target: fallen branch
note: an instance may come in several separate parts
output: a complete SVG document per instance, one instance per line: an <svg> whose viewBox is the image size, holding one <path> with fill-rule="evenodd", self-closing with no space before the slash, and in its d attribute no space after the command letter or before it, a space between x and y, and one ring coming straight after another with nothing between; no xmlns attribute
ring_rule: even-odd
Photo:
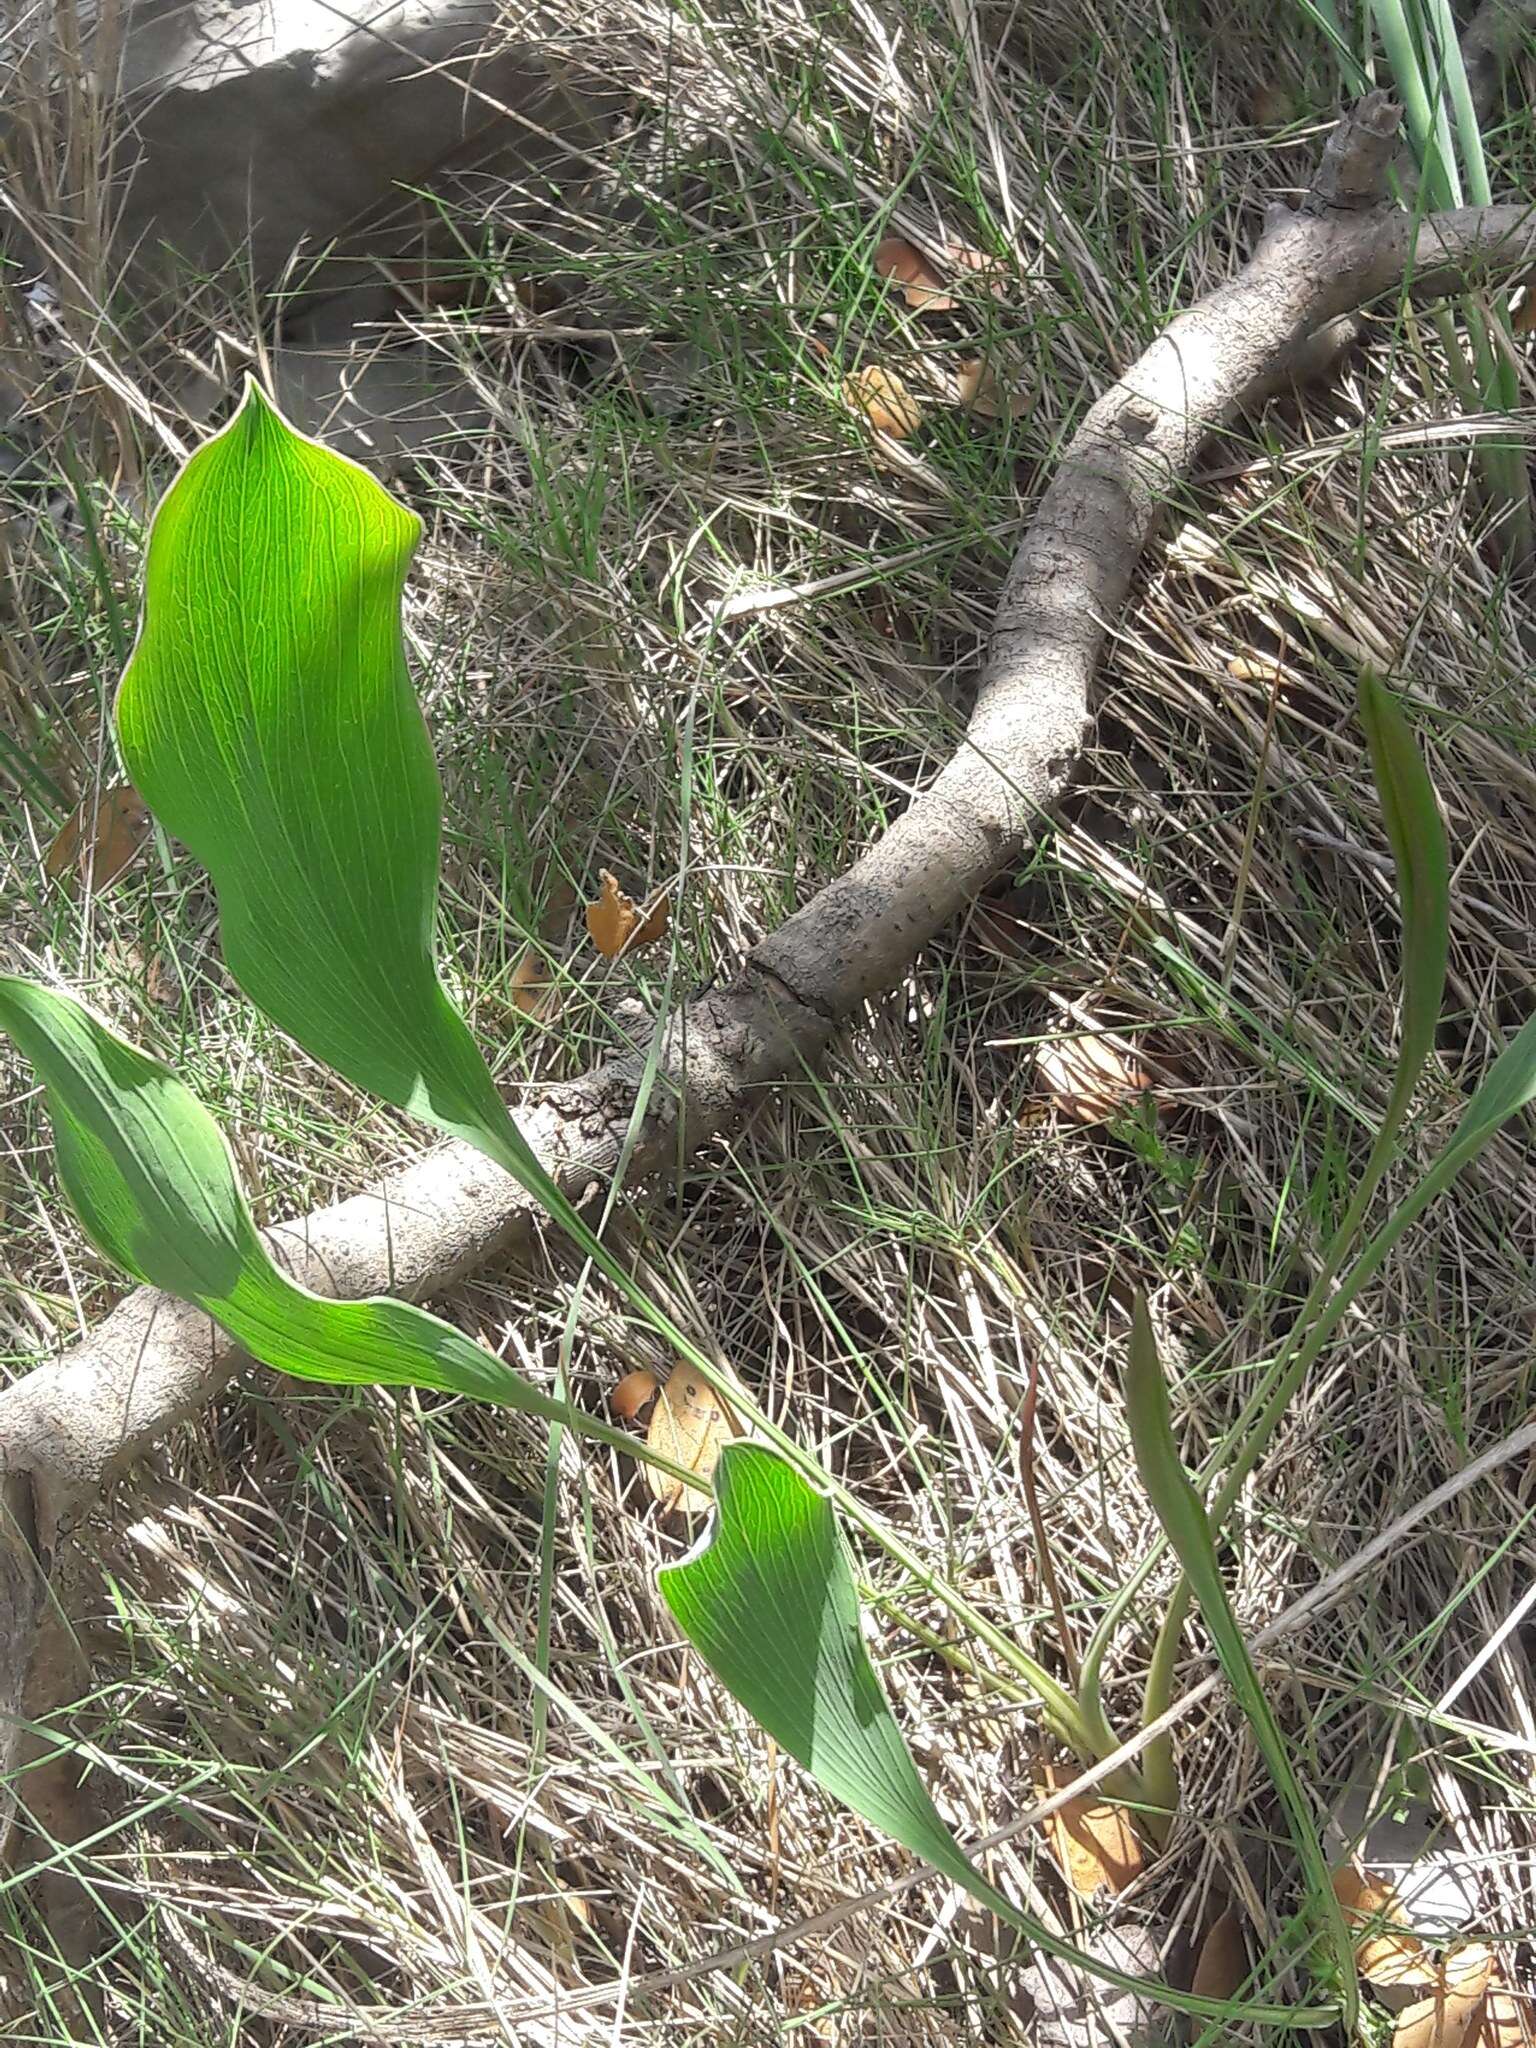
<svg viewBox="0 0 1536 2048"><path fill-rule="evenodd" d="M919 952L1040 829L1076 763L1087 732L1089 686L1161 507L1189 477L1204 439L1243 403L1298 369L1330 322L1393 289L1433 296L1518 269L1536 254L1536 218L1514 205L1441 214L1419 225L1378 205L1398 117L1382 95L1371 95L1339 126L1302 208L1272 211L1253 258L1229 281L1177 318L1085 417L1040 504L1005 584L975 709L963 745L927 791L855 865L751 951L730 983L697 996L668 1024L628 1169L633 1180L661 1179L708 1139L739 1123L768 1090L815 1063L838 1024L899 979ZM34 1638L62 1538L110 1477L212 1396L245 1358L223 1332L185 1304L139 1289L61 1360L39 1368L0 1396L0 1484L8 1514L0 1539L0 1711L7 1719L0 1755L12 1755ZM269 1233L274 1250L307 1286L339 1297L381 1292L428 1297L499 1253L537 1221L528 1196L473 1151L455 1144L431 1152L379 1188ZM646 1055L625 1051L571 1084L543 1091L520 1118L534 1149L575 1199L618 1175L647 1067Z"/></svg>

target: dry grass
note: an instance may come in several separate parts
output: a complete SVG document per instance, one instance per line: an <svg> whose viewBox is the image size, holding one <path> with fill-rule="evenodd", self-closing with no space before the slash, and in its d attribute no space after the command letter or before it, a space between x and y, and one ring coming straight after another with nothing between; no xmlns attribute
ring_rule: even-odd
<svg viewBox="0 0 1536 2048"><path fill-rule="evenodd" d="M460 224L477 260L469 310L411 312L415 333L471 370L494 421L412 487L434 519L409 615L448 784L447 914L465 997L512 1084L573 1070L609 1039L620 1000L675 1001L841 866L954 744L1011 538L1085 400L1180 305L1239 261L1265 197L1303 177L1332 88L1304 37L1279 68L1270 8L908 12L899 37L872 11L742 0L701 27L634 4L568 38L573 61L626 65L637 111L612 179L644 200L564 222L558 258L513 193L480 188ZM770 1409L1039 1657L1063 1658L1025 1509L1030 1468L1076 1648L1155 1533L1132 1471L1117 1393L1132 1289L1154 1291L1191 1459L1215 1447L1304 1290L1389 1077L1396 919L1351 691L1361 657L1388 662L1416 704L1456 853L1452 997L1402 1184L1528 1004L1536 849L1528 620L1483 561L1460 458L1479 424L1453 419L1432 334L1387 314L1334 386L1233 429L1170 522L1101 680L1098 741L1058 832L802 1085L624 1225L637 1259ZM856 1904L909 1866L772 1752L674 1643L653 1574L690 1539L630 1469L567 1446L552 1484L535 1429L452 1401L305 1389L256 1376L133 1477L88 1530L72 1588L92 1689L47 1724L89 1768L62 1859L34 1837L3 1897L13 2041L695 2043L1032 2041L1018 1961L935 1881L865 1913ZM250 1015L219 969L209 892L177 849L159 845L104 896L83 901L44 881L40 860L69 800L111 772L102 715L128 626L143 507L196 427L177 411L174 334L134 343L61 289L53 326L12 304L4 347L35 402L0 601L0 890L8 955L41 958L167 1055L225 1112L273 1214L355 1187L420 1140L399 1118L353 1100ZM1350 1790L1455 1830L1481 1926L1521 1980L1533 1895L1536 1693L1517 1609L1533 1565L1528 1476L1516 1466L1464 1494L1265 1666L1321 1814ZM1529 1413L1536 1215L1518 1133L1414 1230L1327 1358L1247 1490L1236 1587L1254 1628ZM1178 1960L1224 1890L1273 1938L1293 1899L1290 1855L1256 1754L1223 1696L1180 1729L1185 1808L1170 1850L1112 1911ZM1026 1810L1042 1756L1033 1714L881 1620L875 1630L896 1709L948 1817L974 1837ZM116 1284L52 1203L45 1130L12 1068L0 1165L5 1353L18 1373L102 1309ZM978 335L1020 401L1012 423L938 407L906 447L874 448L836 398L840 375L874 361L908 376ZM897 223L1009 254L1006 294L920 321L880 298L867 259L899 192ZM1106 1023L1154 1073L1157 1098L1092 1128L1038 1114L1034 1048ZM481 1276L450 1311L546 1381L556 1370L573 1273L551 1263ZM579 950L565 907L604 867L675 896L673 954L604 969ZM570 1370L591 1405L649 1348L596 1299L579 1316ZM1066 1927L1090 1921L1029 1836L997 1851L996 1881ZM665 335L682 395L657 411L655 352L631 340L620 374L568 338L577 323ZM519 1016L508 977L540 930L565 990L554 1024ZM1156 1617L1149 1609L1116 1642L1108 1701L1130 1728ZM560 265L575 299L533 314L510 287ZM1295 93L1293 132L1255 126L1257 90ZM879 1592L930 1621L920 1596L871 1563ZM1032 1360L1041 1378L1033 1442L1018 1427ZM1505 183L1523 190L1518 135L1497 142ZM741 1946L831 1910L832 1927ZM1210 1665L1192 1630L1183 1678Z"/></svg>

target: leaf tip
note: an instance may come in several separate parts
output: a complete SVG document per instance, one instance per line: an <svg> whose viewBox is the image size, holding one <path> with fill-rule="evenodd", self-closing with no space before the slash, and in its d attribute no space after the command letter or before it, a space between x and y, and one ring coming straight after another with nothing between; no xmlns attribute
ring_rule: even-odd
<svg viewBox="0 0 1536 2048"><path fill-rule="evenodd" d="M254 371L247 370L244 375L239 402L229 424L251 442L272 429L291 435L297 432L283 414L274 397L267 391Z"/></svg>

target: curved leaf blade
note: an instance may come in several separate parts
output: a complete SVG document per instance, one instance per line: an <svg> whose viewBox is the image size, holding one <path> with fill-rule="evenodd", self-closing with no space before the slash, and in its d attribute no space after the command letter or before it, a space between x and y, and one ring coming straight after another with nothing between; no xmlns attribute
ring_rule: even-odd
<svg viewBox="0 0 1536 2048"><path fill-rule="evenodd" d="M749 1714L835 1798L945 1875L1041 1949L1117 1987L1207 2017L1301 2027L1319 2023L1319 2011L1256 2005L1245 2009L1134 1976L1072 1946L1005 1898L980 1875L945 1824L911 1758L865 1646L852 1570L831 1502L779 1455L763 1445L739 1439L723 1448L715 1475L716 1510L701 1542L680 1562L660 1568L659 1585L670 1612L712 1672Z"/></svg>
<svg viewBox="0 0 1536 2048"><path fill-rule="evenodd" d="M133 1046L77 1000L18 977L0 976L0 1029L13 1039L43 1084L54 1131L60 1181L86 1232L105 1256L131 1276L203 1308L259 1360L299 1378L340 1383L420 1386L500 1402L644 1457L635 1439L544 1393L445 1322L410 1304L384 1297L339 1303L313 1294L280 1271L254 1225L226 1142L210 1114L164 1064Z"/></svg>
<svg viewBox="0 0 1536 2048"><path fill-rule="evenodd" d="M192 455L158 507L149 538L142 623L115 707L119 744L131 777L158 819L207 866L217 890L225 961L244 990L282 1030L354 1083L505 1160L511 1123L480 1053L440 981L434 953L442 797L430 738L406 666L400 620L401 591L422 526L358 465L294 431L251 380L234 419Z"/></svg>
<svg viewBox="0 0 1536 2048"><path fill-rule="evenodd" d="M939 1814L911 1759L864 1646L857 1595L831 1503L774 1454L759 1446L733 1444L723 1447L715 1474L717 1517L712 1533L683 1561L660 1570L660 1587L673 1616L722 1682L829 1791L895 1840L965 1885L975 1876Z"/></svg>
<svg viewBox="0 0 1536 2048"><path fill-rule="evenodd" d="M1310 1901L1327 1934L1343 1990L1346 2015L1351 2028L1359 2005L1354 1944L1333 1888L1313 1816L1290 1760L1285 1738L1260 1681L1224 1583L1209 1517L1180 1459L1172 1428L1166 1384L1145 1299L1136 1295L1125 1392L1128 1425L1137 1469L1146 1493L1197 1600L1224 1673L1253 1732L1284 1807L1307 1884Z"/></svg>
<svg viewBox="0 0 1536 2048"><path fill-rule="evenodd" d="M697 1352L590 1229L522 1135L439 975L434 948L442 799L430 738L406 665L400 621L402 589L421 523L358 465L295 431L251 380L235 418L192 455L160 503L150 534L140 635L119 688L116 715L120 749L149 808L208 867L217 892L225 961L242 988L282 1030L349 1080L479 1148L528 1191L649 1322L692 1359Z"/></svg>

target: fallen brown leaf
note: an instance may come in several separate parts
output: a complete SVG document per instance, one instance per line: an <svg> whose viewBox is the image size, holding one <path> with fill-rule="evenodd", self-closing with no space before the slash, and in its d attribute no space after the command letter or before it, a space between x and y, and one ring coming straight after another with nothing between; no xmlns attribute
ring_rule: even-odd
<svg viewBox="0 0 1536 2048"><path fill-rule="evenodd" d="M1522 335L1536 332L1536 281L1528 280L1524 285L1519 304L1512 314L1511 323L1514 332Z"/></svg>
<svg viewBox="0 0 1536 2048"><path fill-rule="evenodd" d="M877 365L870 365L845 377L841 386L844 403L877 432L895 439L904 439L915 433L922 421L921 408L897 375Z"/></svg>
<svg viewBox="0 0 1536 2048"><path fill-rule="evenodd" d="M1378 1986L1434 1986L1439 1965L1419 1936L1406 1928L1390 1924L1403 1922L1406 1915L1391 1883L1348 1864L1334 1873L1333 1886L1348 1925L1359 1937L1354 1958L1361 1977Z"/></svg>
<svg viewBox="0 0 1536 2048"><path fill-rule="evenodd" d="M654 1373L644 1369L636 1369L624 1374L609 1393L610 1408L625 1422L634 1421L645 1407L658 1393L659 1383Z"/></svg>
<svg viewBox="0 0 1536 2048"><path fill-rule="evenodd" d="M1536 2030L1530 2001L1515 1996L1492 1980L1485 1994L1479 2028L1473 2038L1472 2048L1527 2048L1536 2037Z"/></svg>
<svg viewBox="0 0 1536 2048"><path fill-rule="evenodd" d="M691 1368L678 1366L660 1388L647 1432L648 1446L706 1481L711 1478L723 1446L736 1434L734 1418L712 1388ZM690 1486L655 1467L647 1466L647 1478L666 1513L682 1507L702 1512L711 1506L711 1496L702 1489Z"/></svg>
<svg viewBox="0 0 1536 2048"><path fill-rule="evenodd" d="M915 311L939 312L952 310L956 303L927 259L915 245L901 237L891 236L881 240L874 253L873 265L877 274L898 286L909 308Z"/></svg>
<svg viewBox="0 0 1536 2048"><path fill-rule="evenodd" d="M1195 1964L1191 1988L1198 1995L1218 1999L1230 1999L1239 1992L1250 1971L1242 1919L1235 1907L1229 1905L1212 1924L1201 1944Z"/></svg>
<svg viewBox="0 0 1536 2048"><path fill-rule="evenodd" d="M1257 655L1239 654L1230 658L1227 664L1227 672L1234 680L1274 684L1284 680L1285 672L1282 665L1270 658Z"/></svg>
<svg viewBox="0 0 1536 2048"><path fill-rule="evenodd" d="M1035 1083L1058 1113L1088 1126L1109 1120L1151 1089L1152 1083L1147 1071L1103 1034L1090 1032L1052 1040L1038 1046L1035 1065Z"/></svg>
<svg viewBox="0 0 1536 2048"><path fill-rule="evenodd" d="M513 968L509 986L511 1002L518 1011L538 1021L549 1021L557 1014L560 1006L558 994L550 978L546 961L537 947L530 945L524 948Z"/></svg>
<svg viewBox="0 0 1536 2048"><path fill-rule="evenodd" d="M132 786L122 783L104 788L97 799L85 798L54 839L44 859L44 872L50 880L58 880L69 870L79 873L87 887L103 890L131 863L149 833L150 819L147 807Z"/></svg>
<svg viewBox="0 0 1536 2048"><path fill-rule="evenodd" d="M981 356L958 357L955 366L955 382L961 405L979 417L994 419L1001 418L1010 411L1005 391L991 364Z"/></svg>
<svg viewBox="0 0 1536 2048"><path fill-rule="evenodd" d="M612 872L601 870L599 898L585 907L587 929L594 945L604 958L613 958L628 950L655 942L664 936L670 926L670 900L664 894L643 912L621 888Z"/></svg>
<svg viewBox="0 0 1536 2048"><path fill-rule="evenodd" d="M969 245L952 240L947 246L946 257L951 266L971 273L988 286L992 296L999 299L1006 295L1009 276L1008 264L1001 258L987 254Z"/></svg>
<svg viewBox="0 0 1536 2048"><path fill-rule="evenodd" d="M1051 1850L1074 1892L1089 1898L1102 1890L1118 1895L1142 1870L1145 1858L1128 1810L1090 1793L1075 1796L1042 1822ZM1051 1795L1072 1782L1076 1773L1066 1767L1050 1766L1043 1773L1040 1797Z"/></svg>
<svg viewBox="0 0 1536 2048"><path fill-rule="evenodd" d="M165 1007L176 1001L180 993L180 987L174 967L163 953L157 950L148 955L145 971L145 987L148 998L155 1005Z"/></svg>
<svg viewBox="0 0 1536 2048"><path fill-rule="evenodd" d="M1471 1944L1444 1956L1439 1962L1430 1994L1401 2013L1392 2037L1393 2048L1471 2048L1474 2032L1484 2014L1484 1996L1491 1972L1492 1953L1485 1945Z"/></svg>

